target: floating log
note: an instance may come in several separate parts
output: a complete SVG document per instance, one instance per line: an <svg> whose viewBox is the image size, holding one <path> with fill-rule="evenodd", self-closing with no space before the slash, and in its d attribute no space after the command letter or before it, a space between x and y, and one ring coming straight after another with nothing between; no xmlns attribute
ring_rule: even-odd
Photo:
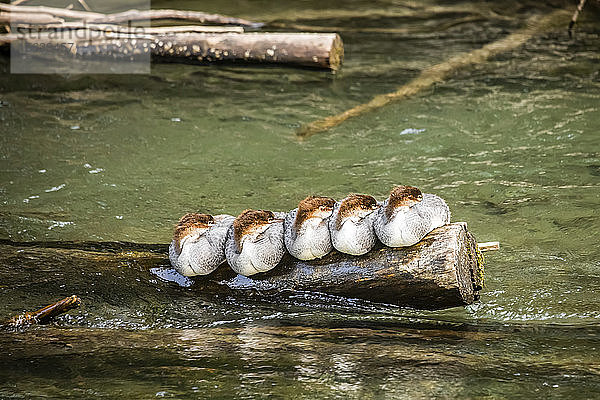
<svg viewBox="0 0 600 400"><path fill-rule="evenodd" d="M38 32L46 31L46 33L40 35L48 40L52 37L60 37L59 32L86 30L111 34L129 36L133 36L139 34L141 28L118 25L106 24L100 24L81 22L58 22L35 25L33 27L30 22L25 23L11 20L11 27L18 32L20 30L31 33L33 37L37 37ZM143 33L147 35L160 34L170 34L190 32L215 33L233 32L236 33L244 33L244 28L240 26L213 26L191 25L182 25L182 26L148 27L143 27ZM76 34L85 37L85 31L82 35ZM68 36L67 32L61 35ZM2 22L2 17L0 14L0 22ZM96 37L101 36L98 33Z"/></svg>
<svg viewBox="0 0 600 400"><path fill-rule="evenodd" d="M150 29L147 34L140 28L140 34L134 35L127 33L114 32L109 35L101 35L96 32L88 35L84 33L72 34L59 34L55 32L38 32L25 39L18 34L0 35L0 45L19 42L35 51L42 44L56 44L59 51L58 55L70 55L83 57L87 59L98 58L132 59L144 54L151 54L153 61L195 64L220 63L257 63L278 64L338 70L342 64L344 51L341 38L336 33L220 33L176 32L152 34ZM44 46L44 54L48 53L48 47ZM82 37L95 39L77 39Z"/></svg>
<svg viewBox="0 0 600 400"><path fill-rule="evenodd" d="M236 290L254 290L259 292L312 291L397 305L426 309L439 309L472 304L479 296L478 292L483 288L483 260L475 239L472 234L468 232L466 223L460 222L443 226L434 230L415 246L401 248L391 248L380 245L363 256L351 256L334 251L320 260L302 261L287 256L278 267L264 274L260 274L250 277L237 276L225 279L217 279L218 283ZM199 280L216 278L210 276L195 278Z"/></svg>
<svg viewBox="0 0 600 400"><path fill-rule="evenodd" d="M110 14L37 6L16 6L8 4L0 4L0 21L12 22L12 34L0 35L0 46L11 44L23 45L14 53L24 57L23 63L33 55L69 64L69 56L86 59L115 59L128 61L147 62L145 56L151 55L154 62L171 62L193 64L222 63L254 63L281 64L338 70L343 60L343 44L339 35L332 33L243 33L243 27L258 28L264 24L243 19L192 11L166 10L130 10L122 13ZM229 27L170 27L116 26L116 24L151 20L178 20L227 25L238 25L235 30Z"/></svg>
<svg viewBox="0 0 600 400"><path fill-rule="evenodd" d="M0 13L0 23L5 24L24 24L33 25L44 24L61 23L65 20L46 14L38 14L16 13Z"/></svg>

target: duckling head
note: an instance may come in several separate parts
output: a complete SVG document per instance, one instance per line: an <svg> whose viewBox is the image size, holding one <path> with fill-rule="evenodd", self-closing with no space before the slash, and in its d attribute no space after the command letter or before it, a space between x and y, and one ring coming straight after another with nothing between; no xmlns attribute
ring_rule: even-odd
<svg viewBox="0 0 600 400"><path fill-rule="evenodd" d="M336 221L336 228L339 230L344 222L349 219L358 224L363 219L380 207L375 198L369 195L357 194L351 194L342 200L340 204Z"/></svg>
<svg viewBox="0 0 600 400"><path fill-rule="evenodd" d="M395 211L403 207L407 209L422 201L423 198L421 190L413 186L400 185L395 187L391 190L388 202L385 210L387 218L391 218Z"/></svg>
<svg viewBox="0 0 600 400"><path fill-rule="evenodd" d="M243 243L248 240L255 241L259 235L265 232L271 225L271 224L283 222L283 219L277 218L276 217L273 212L266 210L256 210L246 209L234 220L233 225L234 241L239 251L241 251L243 247Z"/></svg>
<svg viewBox="0 0 600 400"><path fill-rule="evenodd" d="M298 204L298 210L294 224L295 229L299 229L303 223L312 218L317 218L323 220L329 218L332 214L335 203L334 199L328 197L316 196L308 196Z"/></svg>
<svg viewBox="0 0 600 400"><path fill-rule="evenodd" d="M208 231L215 223L214 219L211 215L199 213L188 213L181 217L175 227L173 239L175 242L176 253L180 254L184 242L189 239L194 240L198 238Z"/></svg>

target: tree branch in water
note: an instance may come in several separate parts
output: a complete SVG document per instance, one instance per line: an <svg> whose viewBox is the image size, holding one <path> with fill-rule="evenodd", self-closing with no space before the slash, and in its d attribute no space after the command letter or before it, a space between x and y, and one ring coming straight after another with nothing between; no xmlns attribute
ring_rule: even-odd
<svg viewBox="0 0 600 400"><path fill-rule="evenodd" d="M40 14L54 17L78 19L82 21L100 23L122 23L136 21L161 20L178 20L227 25L237 25L255 28L261 27L264 24L239 18L230 17L217 14L211 14L194 11L188 11L161 9L149 10L129 10L124 12L111 14L106 14L94 12L73 10L41 6L17 6L6 4L0 4L0 10L10 13L18 13L21 15L30 15L35 16Z"/></svg>
<svg viewBox="0 0 600 400"><path fill-rule="evenodd" d="M568 31L569 37L572 38L572 30L577 20L579 15L582 11L585 4L586 0L580 0L580 2L573 15L571 20L569 24Z"/></svg>
<svg viewBox="0 0 600 400"><path fill-rule="evenodd" d="M518 48L535 35L543 32L551 28L568 16L568 12L564 10L557 10L542 18L530 20L527 26L497 41L488 44L479 49L457 55L448 60L425 69L414 79L394 92L375 96L372 100L354 107L339 114L327 117L302 126L295 134L300 138L306 138L320 132L326 131L339 125L348 119L362 115L379 109L393 102L398 101L417 94L437 83L441 82L460 69L474 65L481 64L495 55Z"/></svg>

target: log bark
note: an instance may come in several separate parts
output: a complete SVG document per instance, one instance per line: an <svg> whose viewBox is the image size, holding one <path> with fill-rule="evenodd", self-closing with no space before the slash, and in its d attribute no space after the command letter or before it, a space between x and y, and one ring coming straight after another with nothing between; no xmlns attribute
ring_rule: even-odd
<svg viewBox="0 0 600 400"><path fill-rule="evenodd" d="M140 35L132 35L125 33L115 32L112 39L109 35L61 34L41 32L33 35L33 39L24 40L24 45L31 45L33 50L41 43L58 45L59 52L87 58L112 58L129 59L139 55L151 53L153 61L195 64L222 63L257 63L278 64L338 70L343 62L343 44L341 38L335 33L322 34L312 33L187 33L146 34L142 31ZM0 43L5 45L23 40L18 34L0 35ZM97 39L88 40L89 36Z"/></svg>
<svg viewBox="0 0 600 400"><path fill-rule="evenodd" d="M287 257L278 267L264 274L251 277L238 276L217 280L220 284L235 290L252 290L260 292L305 291L313 291L342 296L423 309L440 309L471 304L479 298L479 292L483 285L483 261L475 239L467 229L466 222L450 224L436 229L414 246L403 248L391 248L380 245L365 255L356 257L334 251L322 259L306 262ZM211 277L202 278L195 279L216 279Z"/></svg>

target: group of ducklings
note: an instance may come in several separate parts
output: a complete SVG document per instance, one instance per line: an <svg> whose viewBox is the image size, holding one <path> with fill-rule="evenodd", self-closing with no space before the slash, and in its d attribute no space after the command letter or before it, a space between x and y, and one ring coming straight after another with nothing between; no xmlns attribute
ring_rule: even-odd
<svg viewBox="0 0 600 400"><path fill-rule="evenodd" d="M172 265L181 275L190 276L209 274L226 261L236 273L247 276L271 270L280 262L286 251L296 258L302 260L310 260L323 257L334 248L340 252L352 255L362 255L371 250L378 239L388 247L401 247L415 245L429 232L450 222L450 211L444 200L434 194L423 194L417 187L401 185L394 187L386 201L379 202L371 196L362 194L351 194L338 202L328 197L310 196L301 201L297 208L288 213L263 210L246 210L236 217L224 214L213 216L205 214L191 213L184 215L175 227L174 236L169 248L169 257Z"/></svg>

